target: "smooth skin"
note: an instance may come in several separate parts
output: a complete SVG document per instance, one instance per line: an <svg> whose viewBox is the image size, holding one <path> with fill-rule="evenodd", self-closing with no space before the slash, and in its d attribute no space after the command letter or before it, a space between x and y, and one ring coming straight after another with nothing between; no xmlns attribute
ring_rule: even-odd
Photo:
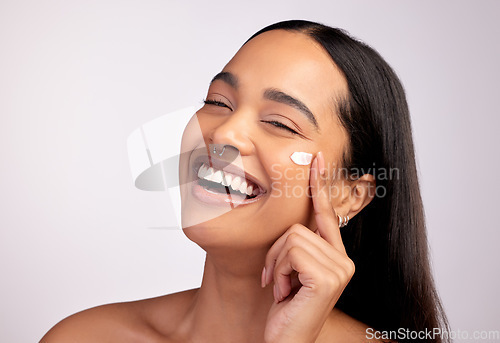
<svg viewBox="0 0 500 343"><path fill-rule="evenodd" d="M255 176L267 189L266 196L256 203L244 205L210 221L184 228L185 234L207 252L202 284L200 288L145 300L101 306L80 312L61 321L44 336L42 343L75 342L282 342L292 343L327 342L366 342L366 325L336 309L335 305L355 271L355 266L347 255L341 238L337 215L353 217L372 200L375 181L371 175L364 175L356 180L333 180L329 175L330 166L338 165L347 144L347 137L336 117L334 99L347 93L346 82L342 74L320 46L303 34L277 30L259 35L243 46L223 70L238 78L237 88L220 78L211 83L206 100L217 100L219 104L208 103L196 113L203 135L198 147L210 144L229 144L239 150L246 171ZM317 119L318 129L296 108L264 97L265 91L271 88L289 94L305 103ZM288 157L292 151L309 151L315 156L310 166L295 166ZM310 196L284 196L285 186L309 191ZM203 209L189 193L183 195L183 201L189 200L183 210ZM329 191L333 185L342 190L333 196ZM296 134L282 127L294 128ZM285 171L293 177L284 179ZM280 174L282 182L276 183Z"/></svg>

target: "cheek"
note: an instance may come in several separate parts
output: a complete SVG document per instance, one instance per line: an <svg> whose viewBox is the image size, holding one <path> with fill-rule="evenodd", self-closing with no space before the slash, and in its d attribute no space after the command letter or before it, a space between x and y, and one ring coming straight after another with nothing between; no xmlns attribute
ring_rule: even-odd
<svg viewBox="0 0 500 343"><path fill-rule="evenodd" d="M296 223L300 223L304 225L308 222L312 208L312 203L308 189L310 165L300 166L293 163L290 157L294 150L287 150L273 155L273 158L266 162L266 166L270 180L269 198L266 205L266 220L269 224L272 223L275 233L282 233L292 225Z"/></svg>
<svg viewBox="0 0 500 343"><path fill-rule="evenodd" d="M295 203L301 203L308 199L309 195L308 191L309 181L309 166L298 166L293 164L289 164L286 166L274 164L273 167L272 174L271 197L285 200L290 204Z"/></svg>
<svg viewBox="0 0 500 343"><path fill-rule="evenodd" d="M280 198L282 196L287 199L302 200L307 194L307 188L309 184L310 164L304 165L297 165L292 161L291 156L295 151L302 151L309 152L307 147L289 147L286 149L278 150L266 155L266 157L262 159L270 179L271 185L271 196Z"/></svg>

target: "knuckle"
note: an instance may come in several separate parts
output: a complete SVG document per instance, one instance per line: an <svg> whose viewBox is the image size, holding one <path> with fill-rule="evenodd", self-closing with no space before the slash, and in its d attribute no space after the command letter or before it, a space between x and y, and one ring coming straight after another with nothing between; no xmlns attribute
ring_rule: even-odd
<svg viewBox="0 0 500 343"><path fill-rule="evenodd" d="M344 283L347 283L350 279L351 276L350 275L349 271L346 269L340 269L339 272L339 280Z"/></svg>
<svg viewBox="0 0 500 343"><path fill-rule="evenodd" d="M338 292L339 288L342 288L342 283L338 276L333 274L326 276L327 275L318 276L312 290L316 293L326 297L330 297Z"/></svg>
<svg viewBox="0 0 500 343"><path fill-rule="evenodd" d="M300 232L302 230L303 226L300 224L296 223L292 225L289 229L289 234L296 233Z"/></svg>
<svg viewBox="0 0 500 343"><path fill-rule="evenodd" d="M298 246L292 246L288 251L289 256L293 258L297 258L301 256L302 254L302 249Z"/></svg>
<svg viewBox="0 0 500 343"><path fill-rule="evenodd" d="M339 269L337 271L339 277L344 283L348 283L354 274L355 268L353 261L349 259L349 260L344 263L344 265L341 265Z"/></svg>
<svg viewBox="0 0 500 343"><path fill-rule="evenodd" d="M354 261L349 258L348 259L348 269L349 275L351 278L354 274L356 269Z"/></svg>
<svg viewBox="0 0 500 343"><path fill-rule="evenodd" d="M291 246L293 246L298 245L302 238L300 234L296 232L291 232L287 237L286 242Z"/></svg>
<svg viewBox="0 0 500 343"><path fill-rule="evenodd" d="M341 280L340 279L337 275L334 274L329 277L325 278L324 282L325 284L326 291L334 291L338 289L342 284Z"/></svg>
<svg viewBox="0 0 500 343"><path fill-rule="evenodd" d="M355 265L353 261L348 257L346 257L343 264L343 271L345 272L345 276L350 279L354 274L355 270Z"/></svg>

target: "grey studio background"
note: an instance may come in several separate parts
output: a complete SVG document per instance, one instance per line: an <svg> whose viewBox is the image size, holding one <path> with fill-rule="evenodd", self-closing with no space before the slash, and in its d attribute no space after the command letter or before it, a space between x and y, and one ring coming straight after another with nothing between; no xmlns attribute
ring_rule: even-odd
<svg viewBox="0 0 500 343"><path fill-rule="evenodd" d="M269 2L199 1L0 1L0 342L35 342L58 321L75 312L101 304L151 297L200 286L204 252L184 237L182 231L150 229L172 219L172 211L162 194L139 191L133 187L126 149L126 137L141 124L184 106L200 105L211 77L217 73L250 35L266 25L280 20L302 18L340 27L375 47L397 71L407 90L411 112L436 282L453 329L463 331L500 330L499 269L498 175L499 117L498 106L500 3L496 1L294 1Z"/></svg>

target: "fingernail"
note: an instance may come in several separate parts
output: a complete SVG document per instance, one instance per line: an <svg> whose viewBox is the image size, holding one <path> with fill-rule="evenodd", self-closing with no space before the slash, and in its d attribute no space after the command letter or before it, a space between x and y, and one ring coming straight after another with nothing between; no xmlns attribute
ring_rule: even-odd
<svg viewBox="0 0 500 343"><path fill-rule="evenodd" d="M318 154L319 157L320 155L319 163L319 167L320 175L322 175L322 177L325 173L325 163L323 153L320 151Z"/></svg>
<svg viewBox="0 0 500 343"><path fill-rule="evenodd" d="M279 301L278 297L277 284L275 283L273 287L273 295L276 303L280 302Z"/></svg>
<svg viewBox="0 0 500 343"><path fill-rule="evenodd" d="M280 290L280 288L276 283L277 287L277 290L278 302L283 300L283 297Z"/></svg>
<svg viewBox="0 0 500 343"><path fill-rule="evenodd" d="M263 289L266 285L266 270L265 265L262 271L261 280L261 286Z"/></svg>
<svg viewBox="0 0 500 343"><path fill-rule="evenodd" d="M272 273L268 272L270 271L266 269L265 279L265 283L266 285L270 284L270 283L272 279Z"/></svg>
<svg viewBox="0 0 500 343"><path fill-rule="evenodd" d="M315 170L317 170L318 162L317 164L318 160L317 162L318 157L316 156L313 161L311 165L311 168Z"/></svg>

